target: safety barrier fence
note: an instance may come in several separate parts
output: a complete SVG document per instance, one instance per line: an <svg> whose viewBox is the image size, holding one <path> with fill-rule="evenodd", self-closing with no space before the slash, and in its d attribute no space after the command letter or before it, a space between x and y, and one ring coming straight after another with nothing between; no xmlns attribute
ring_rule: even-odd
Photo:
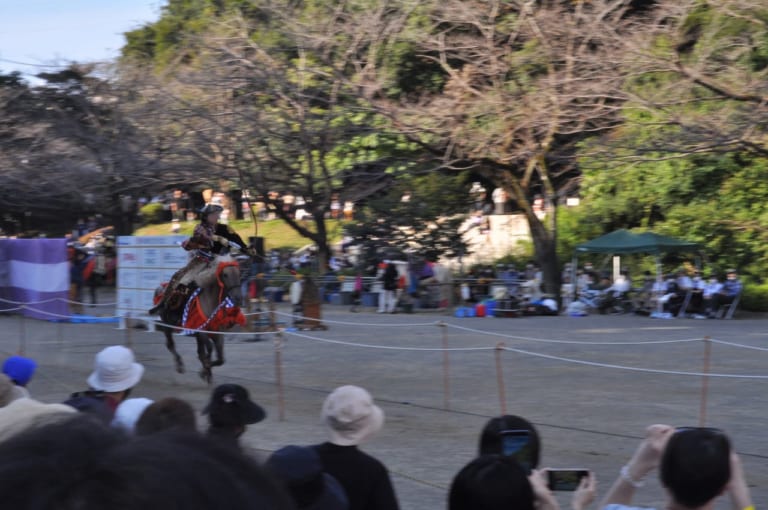
<svg viewBox="0 0 768 510"><path fill-rule="evenodd" d="M610 370L636 372L651 374L701 378L699 423L703 426L706 422L708 387L711 378L754 380L768 379L768 374L719 373L710 371L712 344L754 351L768 351L768 348L721 340L709 337L660 340L630 341L598 341L540 338L502 333L469 327L444 320L403 323L352 321L322 319L322 322L340 327L375 328L381 331L387 328L436 328L439 344L433 347L417 346L398 346L358 341L345 341L332 338L332 332L319 337L278 321L279 318L296 321L305 320L305 316L277 311L272 304L269 310L245 314L249 316L269 317L264 331L232 331L225 334L234 337L272 337L273 343L275 380L277 388L279 419L285 419L285 386L283 374L283 352L286 338L337 346L343 348L352 348L391 351L433 352L441 354L443 394L443 407L448 411L451 407L451 356L467 352L487 351L493 352L500 413L506 415L507 407L504 378L504 353L510 353L562 363L593 367ZM702 343L703 347L702 371L667 370L650 367L641 367L601 362L545 353L506 344L523 342L554 345L647 346ZM449 347L449 335L451 331L461 334L470 334L497 338L501 340L493 346ZM25 354L27 337L25 316L19 316L19 342L17 350L20 354ZM140 320L180 332L183 328L145 317ZM124 327L126 346L133 347L132 327ZM3 311L12 311L31 308L40 303L18 303L17 307ZM69 319L68 315L49 314L52 319ZM58 338L62 340L62 323L59 321ZM200 333L214 333L213 331L195 330Z"/></svg>

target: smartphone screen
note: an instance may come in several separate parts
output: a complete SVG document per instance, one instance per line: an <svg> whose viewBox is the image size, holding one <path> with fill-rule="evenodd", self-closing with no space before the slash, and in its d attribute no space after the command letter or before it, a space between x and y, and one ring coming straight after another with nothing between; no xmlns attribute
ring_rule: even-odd
<svg viewBox="0 0 768 510"><path fill-rule="evenodd" d="M501 431L501 454L505 456L512 457L520 464L527 473L530 473L532 466L532 459L530 441L530 431L524 430L507 430Z"/></svg>
<svg viewBox="0 0 768 510"><path fill-rule="evenodd" d="M547 471L548 475L548 486L551 491L575 491L583 478L589 476L589 470L583 469L555 469Z"/></svg>

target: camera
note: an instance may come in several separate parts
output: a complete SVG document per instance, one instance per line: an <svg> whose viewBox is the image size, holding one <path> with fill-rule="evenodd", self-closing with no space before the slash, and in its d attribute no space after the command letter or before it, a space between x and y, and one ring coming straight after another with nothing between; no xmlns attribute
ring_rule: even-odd
<svg viewBox="0 0 768 510"><path fill-rule="evenodd" d="M582 479L589 476L589 470L585 469L552 469L547 470L548 480L548 488L553 491L575 491L578 487Z"/></svg>

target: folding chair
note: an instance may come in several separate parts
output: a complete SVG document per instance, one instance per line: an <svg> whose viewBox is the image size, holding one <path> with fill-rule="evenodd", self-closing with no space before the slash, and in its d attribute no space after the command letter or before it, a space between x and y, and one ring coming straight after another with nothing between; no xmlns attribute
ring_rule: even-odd
<svg viewBox="0 0 768 510"><path fill-rule="evenodd" d="M740 300L741 292L735 296L733 300L730 304L724 304L719 307L716 313L716 318L729 320L732 319Z"/></svg>

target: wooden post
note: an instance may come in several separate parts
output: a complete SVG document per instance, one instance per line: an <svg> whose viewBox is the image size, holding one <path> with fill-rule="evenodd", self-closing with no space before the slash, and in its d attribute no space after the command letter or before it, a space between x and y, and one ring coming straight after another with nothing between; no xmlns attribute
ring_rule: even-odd
<svg viewBox="0 0 768 510"><path fill-rule="evenodd" d="M19 317L20 320L19 325L19 335L18 355L24 355L26 348L26 318L24 313L24 309L26 309L26 305L22 305L21 310Z"/></svg>
<svg viewBox="0 0 768 510"><path fill-rule="evenodd" d="M495 360L497 379L498 390L500 405L501 415L507 415L506 402L505 387L504 383L502 362L501 355L505 346L505 345L502 341L496 345L495 352Z"/></svg>
<svg viewBox="0 0 768 510"><path fill-rule="evenodd" d="M130 319L131 314L128 311L126 314L126 327L125 332L126 330L125 346L132 349L132 325Z"/></svg>
<svg viewBox="0 0 768 510"><path fill-rule="evenodd" d="M711 342L709 336L704 336L704 342L705 348L704 352L702 384L701 389L701 397L699 419L699 426L704 428L706 421L709 374L710 370L711 354Z"/></svg>
<svg viewBox="0 0 768 510"><path fill-rule="evenodd" d="M279 421L284 421L285 417L284 387L283 382L282 359L282 351L283 339L282 332L277 332L274 342L275 362L275 375L277 387L277 393L278 415Z"/></svg>
<svg viewBox="0 0 768 510"><path fill-rule="evenodd" d="M442 331L443 364L443 379L444 401L444 409L450 410L450 360L448 348L447 327L445 323L441 321L438 325Z"/></svg>

